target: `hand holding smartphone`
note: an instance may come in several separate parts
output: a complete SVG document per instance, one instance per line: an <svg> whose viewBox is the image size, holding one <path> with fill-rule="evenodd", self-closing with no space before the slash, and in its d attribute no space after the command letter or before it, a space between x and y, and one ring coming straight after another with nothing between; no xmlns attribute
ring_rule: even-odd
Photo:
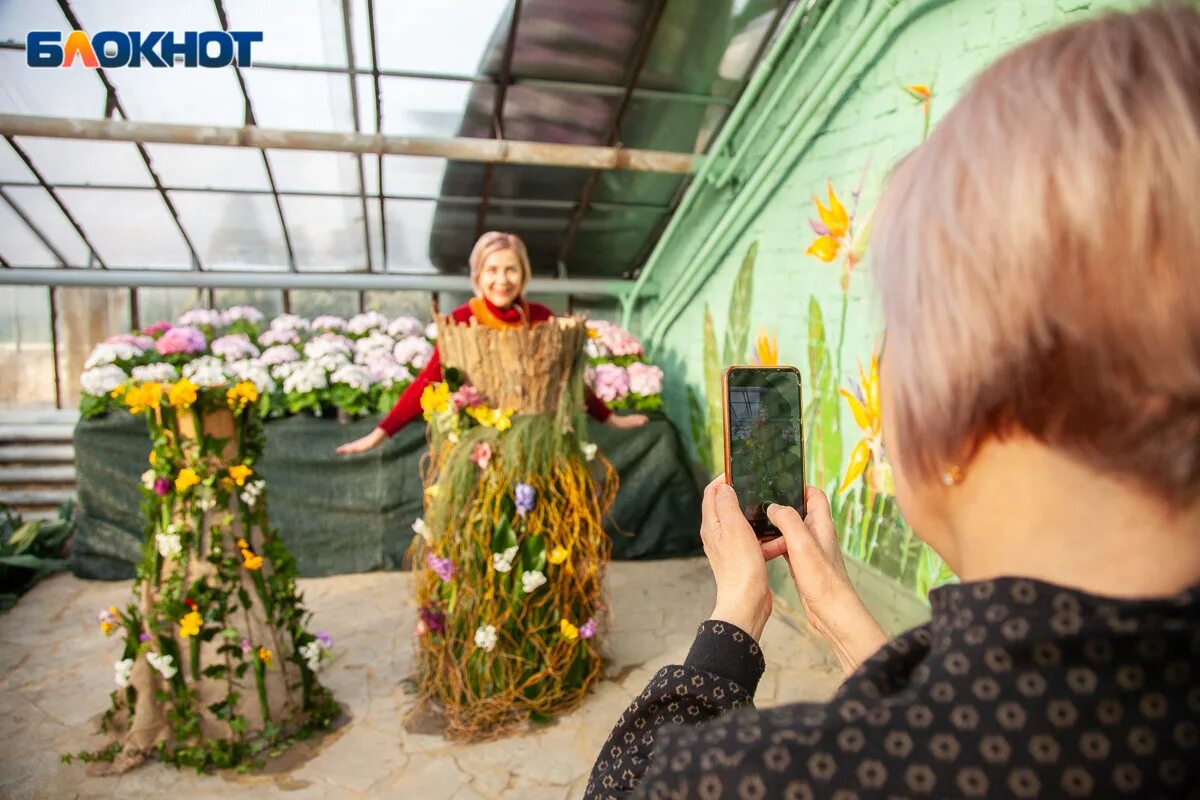
<svg viewBox="0 0 1200 800"><path fill-rule="evenodd" d="M766 509L772 503L792 506L804 517L807 513L804 497L804 453L800 372L793 366L754 367L730 366L723 371L724 441L725 479L734 489L748 521L760 540L770 540L782 534L767 518Z"/></svg>

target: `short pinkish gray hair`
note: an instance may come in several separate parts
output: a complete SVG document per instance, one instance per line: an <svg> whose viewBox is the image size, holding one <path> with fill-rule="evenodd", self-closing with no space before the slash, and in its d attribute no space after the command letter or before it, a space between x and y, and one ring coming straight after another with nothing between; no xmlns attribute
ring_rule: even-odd
<svg viewBox="0 0 1200 800"><path fill-rule="evenodd" d="M481 294L478 282L479 275L489 256L503 250L512 250L516 255L522 269L522 288L527 287L531 279L531 268L527 250L522 240L516 234L492 231L483 234L477 241L469 257L470 279L477 295Z"/></svg>
<svg viewBox="0 0 1200 800"><path fill-rule="evenodd" d="M982 73L923 145L897 166L876 213L870 253L882 296L897 461L915 477L929 480L952 464L965 464L983 440L1021 431L1107 474L1125 478L1178 508L1200 495L1200 13L1178 3L1127 13L1111 13L1049 33L1012 51Z"/></svg>

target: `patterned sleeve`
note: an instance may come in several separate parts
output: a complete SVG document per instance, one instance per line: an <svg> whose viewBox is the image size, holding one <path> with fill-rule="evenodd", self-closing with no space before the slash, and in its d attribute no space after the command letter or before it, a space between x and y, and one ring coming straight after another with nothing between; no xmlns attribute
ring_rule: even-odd
<svg viewBox="0 0 1200 800"><path fill-rule="evenodd" d="M727 622L709 620L702 623L684 664L664 667L651 680L645 689L622 714L600 751L585 793L585 798L617 798L633 792L654 759L661 729L670 725L695 725L721 716L734 709L753 706L753 696L765 667L761 649L750 634Z"/></svg>

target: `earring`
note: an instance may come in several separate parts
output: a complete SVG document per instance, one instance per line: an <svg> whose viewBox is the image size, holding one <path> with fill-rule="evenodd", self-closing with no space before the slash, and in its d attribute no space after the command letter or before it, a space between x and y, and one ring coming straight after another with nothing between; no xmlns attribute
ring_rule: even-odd
<svg viewBox="0 0 1200 800"><path fill-rule="evenodd" d="M957 465L952 465L942 472L941 479L943 484L948 487L958 485L964 480L965 476L962 470Z"/></svg>

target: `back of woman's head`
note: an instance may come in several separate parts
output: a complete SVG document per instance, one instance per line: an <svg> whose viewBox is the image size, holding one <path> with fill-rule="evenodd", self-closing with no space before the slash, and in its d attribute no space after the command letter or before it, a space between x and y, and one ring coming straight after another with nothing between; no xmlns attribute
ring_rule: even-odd
<svg viewBox="0 0 1200 800"><path fill-rule="evenodd" d="M898 460L910 474L927 479L969 455L987 437L1026 433L1113 476L1124 476L1174 505L1189 503L1200 493L1200 12L1180 5L1162 5L1130 14L1109 14L1044 35L1006 55L980 75L927 141L899 165L880 202L871 248L887 325L887 360Z"/></svg>

